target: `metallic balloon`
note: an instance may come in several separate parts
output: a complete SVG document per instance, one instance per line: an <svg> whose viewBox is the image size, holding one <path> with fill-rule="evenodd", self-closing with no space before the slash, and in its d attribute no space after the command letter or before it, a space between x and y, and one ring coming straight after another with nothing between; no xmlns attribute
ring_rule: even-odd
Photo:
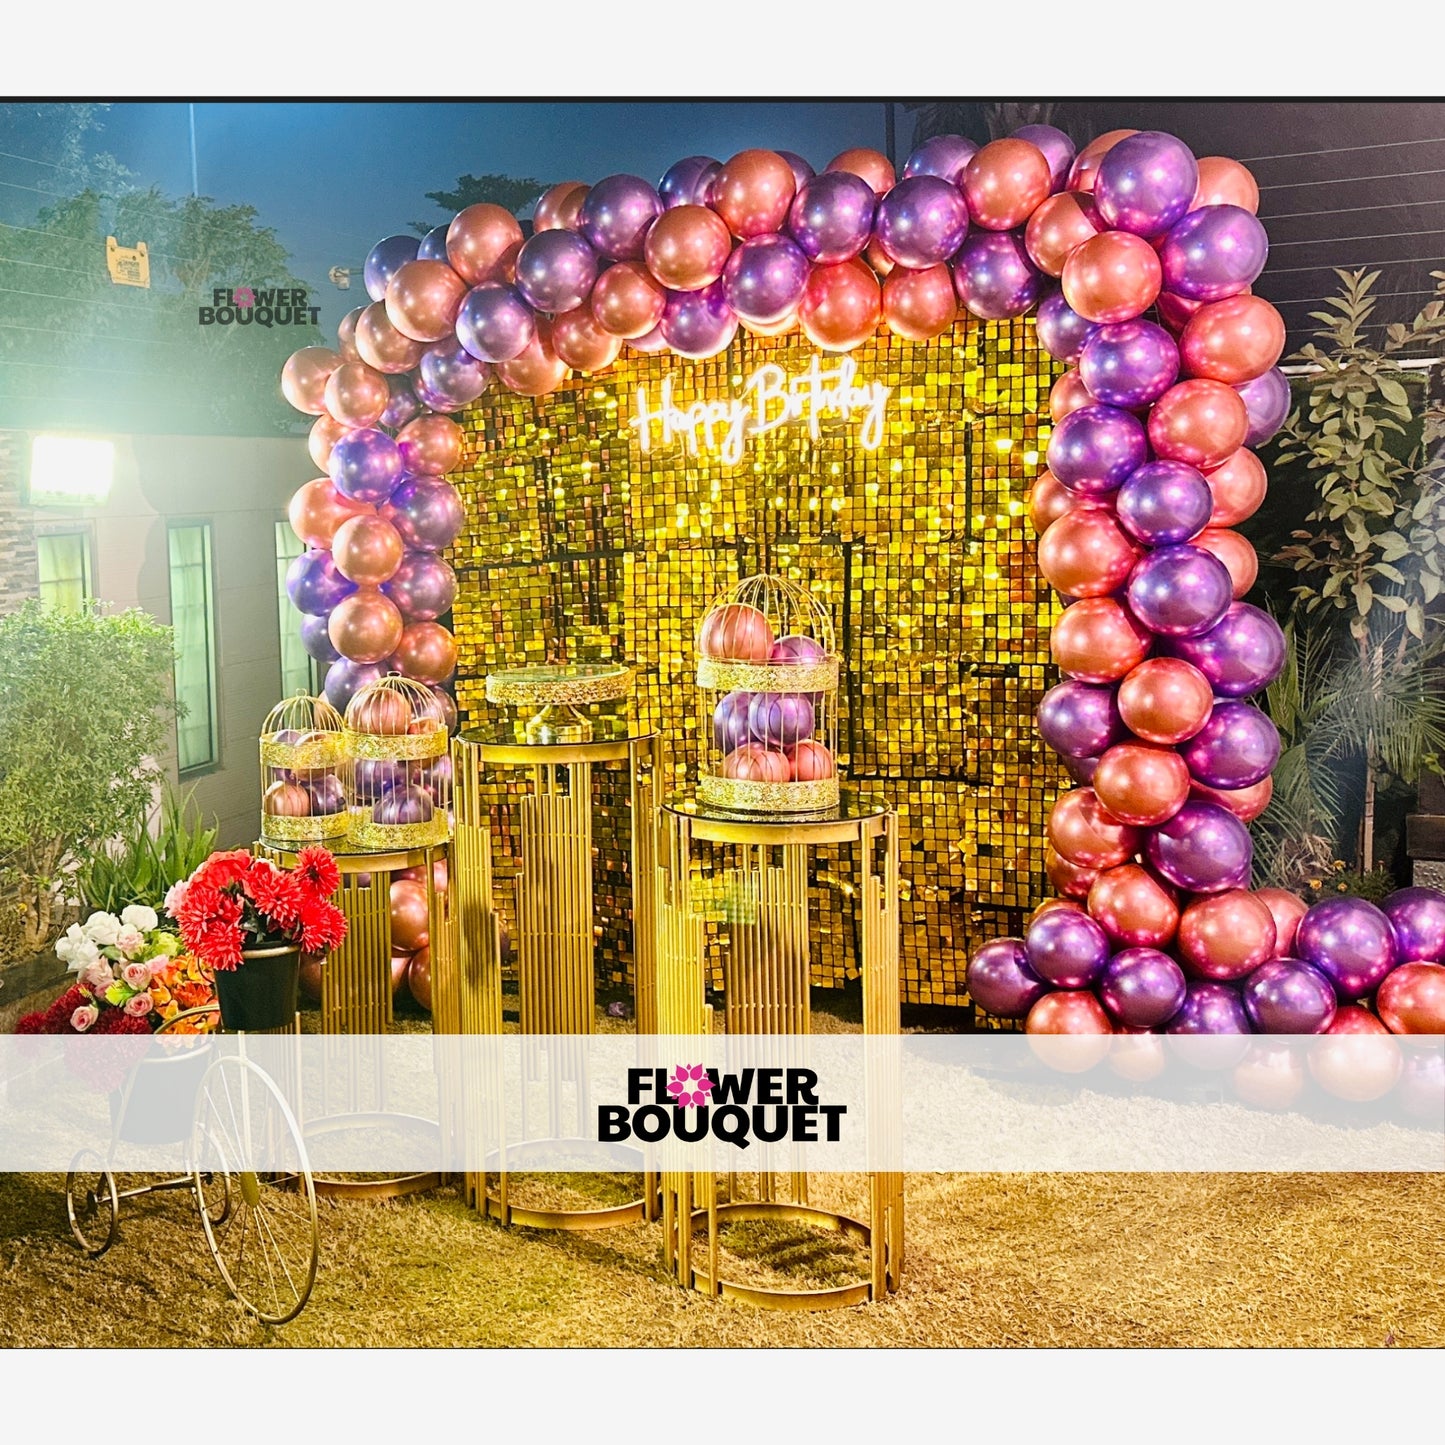
<svg viewBox="0 0 1445 1445"><path fill-rule="evenodd" d="M1207 787L1230 790L1243 789L1260 782L1271 773L1278 759L1281 745L1278 731L1273 722L1259 709L1243 701L1219 700L1214 706L1210 716L1200 731L1180 748L1180 752L1192 775Z"/></svg>
<svg viewBox="0 0 1445 1445"><path fill-rule="evenodd" d="M1050 883L1066 900L1085 899L1098 875L1099 870L1076 864L1065 858L1050 843L1045 850L1045 869Z"/></svg>
<svg viewBox="0 0 1445 1445"><path fill-rule="evenodd" d="M461 428L448 417L432 415L416 418L401 429L395 438L405 473L412 475L440 475L456 469L460 462L464 437Z"/></svg>
<svg viewBox="0 0 1445 1445"><path fill-rule="evenodd" d="M1064 988L1089 988L1098 980L1109 960L1110 951L1108 938L1101 926L1085 912L1059 909L1036 916L1026 931L1025 948L1029 966L1045 982Z"/></svg>
<svg viewBox="0 0 1445 1445"><path fill-rule="evenodd" d="M1002 1018L1023 1019L1035 1003L1049 991L1049 986L1031 969L1023 940L1004 937L981 946L969 961L966 974L966 986L973 1003L987 1013Z"/></svg>
<svg viewBox="0 0 1445 1445"><path fill-rule="evenodd" d="M867 147L857 147L846 150L833 158L825 168L824 173L849 172L862 178L877 196L882 197L894 186L896 178L893 165L881 152Z"/></svg>
<svg viewBox="0 0 1445 1445"><path fill-rule="evenodd" d="M1251 590L1258 576L1259 558L1253 544L1237 532L1229 529L1210 527L1193 538L1193 545L1209 552L1222 562L1230 574L1234 600L1240 600Z"/></svg>
<svg viewBox="0 0 1445 1445"><path fill-rule="evenodd" d="M1153 642L1153 634L1114 598L1089 598L1072 603L1056 621L1050 638L1053 661L1069 676L1085 682L1104 683L1117 681L1145 659Z"/></svg>
<svg viewBox="0 0 1445 1445"><path fill-rule="evenodd" d="M394 374L386 377L388 392L388 402L378 422L382 428L399 429L415 418L423 409L423 404L417 396L413 379L406 375Z"/></svg>
<svg viewBox="0 0 1445 1445"><path fill-rule="evenodd" d="M1091 141L1079 151L1071 167L1066 184L1068 191L1092 194L1096 183L1098 166L1104 155L1121 140L1139 132L1129 129L1117 129L1105 133Z"/></svg>
<svg viewBox="0 0 1445 1445"><path fill-rule="evenodd" d="M1100 329L1096 323L1088 322L1072 310L1059 291L1053 291L1039 304L1035 318L1037 334L1041 345L1056 360L1069 364L1077 363L1085 345Z"/></svg>
<svg viewBox="0 0 1445 1445"><path fill-rule="evenodd" d="M1145 869L1135 864L1125 863L1100 872L1090 888L1087 901L1089 913L1104 929L1113 944L1129 947L1166 948L1173 940L1179 924L1179 906L1171 892ZM1121 1018L1119 1022L1134 1023Z"/></svg>
<svg viewBox="0 0 1445 1445"><path fill-rule="evenodd" d="M1025 229L1025 246L1034 265L1050 276L1061 277L1069 256L1078 246L1106 229L1090 197L1062 191L1042 202L1031 215Z"/></svg>
<svg viewBox="0 0 1445 1445"><path fill-rule="evenodd" d="M1098 983L1098 993L1103 1006L1115 1023L1128 1028L1152 1029L1165 1025L1179 1012L1187 993L1186 979L1178 964L1166 954L1151 946L1139 946L1126 949L1115 955L1106 966Z"/></svg>
<svg viewBox="0 0 1445 1445"><path fill-rule="evenodd" d="M307 615L302 617L298 630L303 646L309 655L317 661L327 666L339 660L340 656L330 641L326 616Z"/></svg>
<svg viewBox="0 0 1445 1445"><path fill-rule="evenodd" d="M1397 1086L1398 1099L1403 1112L1410 1118L1421 1122L1438 1124L1445 1115L1445 1056L1437 1049L1412 1048L1404 1052L1402 1071Z"/></svg>
<svg viewBox="0 0 1445 1445"><path fill-rule="evenodd" d="M1044 155L1050 166L1051 186L1054 191L1060 191L1066 182L1071 166L1076 154L1076 146L1068 135L1056 127L1046 124L1027 124L1012 132L1013 138L1035 145Z"/></svg>
<svg viewBox="0 0 1445 1445"><path fill-rule="evenodd" d="M623 342L621 337L610 334L598 324L590 304L583 304L573 310L559 314L554 320L552 344L558 358L579 373L590 374L610 366L620 353Z"/></svg>
<svg viewBox="0 0 1445 1445"><path fill-rule="evenodd" d="M1244 1005L1255 1030L1268 1034L1308 1034L1325 1032L1336 1017L1337 1004L1332 985L1325 975L1309 964L1294 958L1276 956L1251 971L1242 988Z"/></svg>
<svg viewBox="0 0 1445 1445"><path fill-rule="evenodd" d="M365 260L363 268L363 282L368 295L372 301L384 301L390 279L402 265L418 257L419 239L414 236L397 234L384 238L372 247Z"/></svg>
<svg viewBox="0 0 1445 1445"><path fill-rule="evenodd" d="M1039 539L1037 551L1038 568L1043 576L1058 592L1073 598L1110 596L1124 586L1140 557L1139 549L1121 529L1113 513L1100 509L1081 509L1068 512L1053 523Z"/></svg>
<svg viewBox="0 0 1445 1445"><path fill-rule="evenodd" d="M328 549L312 548L293 559L288 568L285 584L289 600L298 611L315 616L328 616L333 609L356 590L356 585L347 579L336 569L331 553Z"/></svg>
<svg viewBox="0 0 1445 1445"><path fill-rule="evenodd" d="M593 316L605 332L626 339L634 339L645 335L659 324L665 309L667 293L641 262L619 262L609 267L600 274L592 290L590 301Z"/></svg>
<svg viewBox="0 0 1445 1445"><path fill-rule="evenodd" d="M1242 446L1220 465L1208 471L1206 478L1214 498L1214 508L1210 520L1210 527L1231 527L1253 515L1262 503L1267 492L1267 480L1264 466L1255 453Z"/></svg>
<svg viewBox="0 0 1445 1445"><path fill-rule="evenodd" d="M521 226L510 211L499 205L483 202L466 207L453 218L447 230L447 260L454 271L471 287L498 279L497 268L509 250L522 244L525 237Z"/></svg>
<svg viewBox="0 0 1445 1445"><path fill-rule="evenodd" d="M308 437L308 451L315 465L323 471L327 469L331 451L336 442L351 429L323 412L312 424Z"/></svg>
<svg viewBox="0 0 1445 1445"><path fill-rule="evenodd" d="M336 532L332 547L333 558L337 569L344 577L360 586L379 586L394 575L401 563L404 549L401 537L393 525L381 516L356 516L343 523Z"/></svg>
<svg viewBox="0 0 1445 1445"><path fill-rule="evenodd" d="M669 292L660 326L662 334L670 348L679 355L696 360L706 359L725 350L735 335L739 325L737 316L728 305L721 281L701 290L682 292Z"/></svg>
<svg viewBox="0 0 1445 1445"><path fill-rule="evenodd" d="M662 286L679 291L701 290L719 279L730 256L732 241L727 224L714 212L705 206L685 205L665 211L648 230L644 246L644 255L648 271Z"/></svg>
<svg viewBox="0 0 1445 1445"><path fill-rule="evenodd" d="M796 191L795 175L789 163L774 150L750 149L733 156L722 167L712 184L709 203L731 232L741 239L780 231L787 217Z"/></svg>
<svg viewBox="0 0 1445 1445"><path fill-rule="evenodd" d="M1225 383L1206 379L1191 379L1176 384L1155 403L1148 418L1148 439L1157 457L1185 462L1206 472L1222 466L1243 444L1249 421L1241 396Z"/></svg>
<svg viewBox="0 0 1445 1445"><path fill-rule="evenodd" d="M1169 748L1147 743L1129 742L1116 745L1103 754L1093 775L1092 785L1099 801L1110 814L1125 823L1141 827L1156 827L1175 815L1189 798L1190 772L1178 753Z"/></svg>
<svg viewBox="0 0 1445 1445"><path fill-rule="evenodd" d="M859 345L874 333L881 317L881 292L878 279L866 264L856 259L831 266L814 265L798 309L803 332L813 344L830 351L848 351Z"/></svg>
<svg viewBox="0 0 1445 1445"><path fill-rule="evenodd" d="M524 243L517 264L516 289L528 304L539 311L556 313L574 309L588 299L598 274L597 253L584 237L573 232L559 229L537 233Z"/></svg>
<svg viewBox="0 0 1445 1445"><path fill-rule="evenodd" d="M324 399L325 387L331 375L343 362L343 358L338 352L322 347L305 347L292 354L283 366L280 384L285 399L296 410L315 416L321 416L325 410Z"/></svg>
<svg viewBox="0 0 1445 1445"><path fill-rule="evenodd" d="M1151 832L1145 841L1145 854L1151 866L1174 886L1196 893L1213 893L1248 885L1252 856L1252 841L1246 825L1220 805L1191 800L1165 823Z"/></svg>
<svg viewBox="0 0 1445 1445"><path fill-rule="evenodd" d="M1224 205L1237 206L1253 214L1257 212L1260 199L1259 188L1251 172L1238 161L1224 157L1213 156L1198 158L1199 182L1191 210Z"/></svg>
<svg viewBox="0 0 1445 1445"><path fill-rule="evenodd" d="M1232 1081L1236 1093L1243 1102L1258 1108L1282 1111L1292 1108L1304 1091L1306 1079L1304 1058L1297 1046L1274 1041L1251 1043L1245 1056L1234 1069Z"/></svg>
<svg viewBox="0 0 1445 1445"><path fill-rule="evenodd" d="M564 181L554 185L544 192L535 205L532 218L533 233L555 229L576 230L580 223L580 213L590 188L582 181Z"/></svg>
<svg viewBox="0 0 1445 1445"><path fill-rule="evenodd" d="M305 484L294 493L288 504L288 519L293 531L301 541L314 548L329 548L338 526L353 517L373 514L374 510L369 504L357 502L339 492L328 478L319 478Z"/></svg>
<svg viewBox="0 0 1445 1445"><path fill-rule="evenodd" d="M1396 890L1386 897L1381 906L1394 931L1397 957L1401 963L1420 961L1439 962L1445 959L1445 892L1432 887L1414 886Z"/></svg>
<svg viewBox="0 0 1445 1445"><path fill-rule="evenodd" d="M447 261L446 238L449 224L442 224L431 229L421 240L416 255L416 259Z"/></svg>
<svg viewBox="0 0 1445 1445"><path fill-rule="evenodd" d="M1111 868L1126 862L1137 852L1141 838L1140 830L1116 819L1103 808L1092 789L1086 787L1061 795L1052 806L1048 822L1049 841L1064 860L1081 867L1099 869Z"/></svg>
<svg viewBox="0 0 1445 1445"><path fill-rule="evenodd" d="M1403 1056L1399 1043L1362 1009L1341 1008L1325 1036L1308 1045L1308 1065L1312 1078L1326 1092L1339 1099L1353 1103L1372 1102L1387 1095L1399 1080L1403 1066ZM1368 1019L1380 1032L1363 1024Z"/></svg>
<svg viewBox="0 0 1445 1445"><path fill-rule="evenodd" d="M1256 378L1235 386L1245 404L1249 423L1244 444L1246 448L1258 446L1272 438L1286 419L1291 403L1291 393L1288 379L1278 367L1272 367Z"/></svg>
<svg viewBox="0 0 1445 1445"><path fill-rule="evenodd" d="M1126 592L1130 611L1155 633L1170 637L1190 637L1208 631L1221 620L1232 601L1232 582L1226 567L1210 553L1187 544L1176 544L1147 551L1132 571Z"/></svg>
<svg viewBox="0 0 1445 1445"><path fill-rule="evenodd" d="M644 179L629 173L605 177L592 186L582 204L579 216L580 230L595 251L612 260L641 260L648 231L663 211L663 204L657 191ZM550 310L571 309L571 305L540 308Z"/></svg>
<svg viewBox="0 0 1445 1445"><path fill-rule="evenodd" d="M1120 718L1129 731L1148 742L1175 746L1196 735L1209 719L1214 703L1213 693L1207 678L1193 665L1176 658L1150 658L1141 663L1124 678L1118 687L1117 702Z"/></svg>
<svg viewBox="0 0 1445 1445"><path fill-rule="evenodd" d="M345 361L361 360L355 344L355 331L357 322L365 307L359 306L347 312L338 325L338 342L337 349Z"/></svg>
<svg viewBox="0 0 1445 1445"><path fill-rule="evenodd" d="M1279 311L1265 299L1251 294L1233 296L1203 305L1186 324L1178 346L1186 369L1192 376L1213 379L1235 388L1259 379L1273 368L1283 353L1286 337L1285 325Z"/></svg>
<svg viewBox="0 0 1445 1445"><path fill-rule="evenodd" d="M1037 723L1040 735L1047 745L1064 757L1097 757L1126 735L1115 701L1113 689L1067 679L1046 691L1037 711Z"/></svg>
<svg viewBox="0 0 1445 1445"><path fill-rule="evenodd" d="M1097 399L1089 393L1077 370L1073 369L1060 376L1050 389L1049 402L1051 421L1056 424L1072 413L1084 407L1096 404Z"/></svg>
<svg viewBox="0 0 1445 1445"><path fill-rule="evenodd" d="M1144 425L1129 412L1097 403L1073 411L1055 426L1048 443L1047 466L1063 485L1081 494L1097 496L1116 491L1148 458L1148 444Z"/></svg>
<svg viewBox="0 0 1445 1445"><path fill-rule="evenodd" d="M451 411L467 406L484 392L493 378L489 364L478 360L452 336L427 348L419 363L418 393L428 395L447 403L441 410Z"/></svg>
<svg viewBox="0 0 1445 1445"><path fill-rule="evenodd" d="M1050 162L1039 147L1026 140L1003 138L984 145L965 166L962 182L969 218L977 225L989 230L1004 231L1023 226L1037 207L1048 198L1053 188Z"/></svg>
<svg viewBox="0 0 1445 1445"><path fill-rule="evenodd" d="M875 194L865 181L848 171L826 171L805 184L797 193L788 210L786 227L809 259L823 265L839 264L859 256L869 243L877 204Z"/></svg>
<svg viewBox="0 0 1445 1445"><path fill-rule="evenodd" d="M874 229L881 248L898 265L914 269L924 269L949 260L959 248L969 228L969 212L959 188L951 182L935 176L916 176L899 181L878 204Z"/></svg>
<svg viewBox="0 0 1445 1445"><path fill-rule="evenodd" d="M1271 887L1256 890L1256 895L1270 910L1276 925L1276 941L1274 958L1288 958L1294 956L1298 923L1308 909L1308 905L1296 895L1284 889Z"/></svg>
<svg viewBox="0 0 1445 1445"><path fill-rule="evenodd" d="M905 163L902 174L904 178L926 175L940 177L960 186L963 172L968 162L979 151L977 144L961 136L948 134L935 136L923 141L910 155Z"/></svg>
<svg viewBox="0 0 1445 1445"><path fill-rule="evenodd" d="M1379 987L1376 1005L1380 1017L1393 1034L1445 1034L1445 968L1437 963L1416 961L1402 964L1390 972Z"/></svg>
<svg viewBox="0 0 1445 1445"><path fill-rule="evenodd" d="M1113 1027L1106 1013L1091 992L1063 990L1044 995L1031 1009L1025 1023L1025 1031L1030 1037L1030 1048L1043 1063L1059 1072L1082 1073L1096 1066L1108 1056L1111 1050ZM1069 1037L1052 1038L1048 1035L1064 1035Z"/></svg>
<svg viewBox="0 0 1445 1445"><path fill-rule="evenodd" d="M1165 393L1178 380L1181 351L1167 331L1150 321L1137 320L1098 326L1082 349L1078 363L1082 380L1092 394L1102 403L1132 410L1147 406Z"/></svg>
<svg viewBox="0 0 1445 1445"><path fill-rule="evenodd" d="M1214 1035L1248 1034L1252 1031L1238 990L1226 983L1198 981L1188 984L1184 1002L1165 1028L1168 1033L1183 1035L1197 1034ZM1209 1055L1197 1055L1196 1061L1204 1064Z"/></svg>
<svg viewBox="0 0 1445 1445"><path fill-rule="evenodd" d="M1094 505L1086 499L1078 498L1055 479L1046 468L1036 478L1030 491L1027 504L1030 521L1036 533L1042 534L1052 522L1076 506L1082 504Z"/></svg>
<svg viewBox="0 0 1445 1445"><path fill-rule="evenodd" d="M456 668L457 650L455 639L449 629L434 621L408 622L391 649L393 663L404 676L430 684L439 684L445 681Z"/></svg>
<svg viewBox="0 0 1445 1445"><path fill-rule="evenodd" d="M452 336L458 312L468 289L468 284L450 265L435 261L412 260L405 263L392 276L385 298L386 316L396 330L416 341L430 343ZM360 350L361 327L358 323L358 346Z"/></svg>
<svg viewBox="0 0 1445 1445"><path fill-rule="evenodd" d="M396 442L379 429L362 429L344 437L333 447L329 468L330 476L338 491L353 501L379 505L387 500L402 475L402 458Z"/></svg>
<svg viewBox="0 0 1445 1445"><path fill-rule="evenodd" d="M1111 227L1146 237L1161 235L1182 219L1192 204L1198 183L1198 167L1194 155L1180 139L1160 131L1143 131L1121 140L1100 160L1094 188L1095 201L1104 220Z"/></svg>
<svg viewBox="0 0 1445 1445"><path fill-rule="evenodd" d="M1081 242L1071 250L1060 273L1064 294L1072 308L1091 321L1110 323L1131 320L1143 314L1159 294L1162 274L1157 254L1145 239L1125 231L1107 230Z"/></svg>
<svg viewBox="0 0 1445 1445"><path fill-rule="evenodd" d="M1272 912L1265 903L1245 889L1231 889L1193 900L1180 916L1176 951L1193 976L1226 981L1241 980L1273 957L1277 937Z"/></svg>
<svg viewBox="0 0 1445 1445"><path fill-rule="evenodd" d="M323 689L327 701L340 712L344 713L352 697L363 688L379 680L386 672L379 664L359 664L342 657L328 668Z"/></svg>
<svg viewBox="0 0 1445 1445"><path fill-rule="evenodd" d="M1266 230L1252 213L1235 205L1205 206L1184 216L1171 230L1160 248L1163 289L1184 299L1203 302L1217 301L1243 292L1261 275L1269 253Z"/></svg>
<svg viewBox="0 0 1445 1445"><path fill-rule="evenodd" d="M451 566L431 552L412 550L405 553L398 566L382 589L396 604L405 622L433 620L450 610L455 599L457 587L455 574Z"/></svg>
<svg viewBox="0 0 1445 1445"><path fill-rule="evenodd" d="M332 643L344 657L359 663L380 663L391 655L402 636L404 624L400 613L393 602L372 586L355 591L336 605L330 615L329 632Z"/></svg>
<svg viewBox="0 0 1445 1445"><path fill-rule="evenodd" d="M465 520L464 508L456 488L440 477L406 477L396 488L381 514L395 526L409 548L438 552L451 545L459 534Z"/></svg>
<svg viewBox="0 0 1445 1445"><path fill-rule="evenodd" d="M752 740L766 747L787 749L812 735L814 727L814 708L808 696L798 693L776 692L760 692L752 694L748 711L748 729Z"/></svg>
<svg viewBox="0 0 1445 1445"><path fill-rule="evenodd" d="M1174 545L1192 540L1207 527L1213 508L1213 497L1204 476L1197 469L1180 462L1156 461L1146 463L1131 474L1120 489L1115 500L1120 527L1140 544L1153 547Z"/></svg>
<svg viewBox="0 0 1445 1445"><path fill-rule="evenodd" d="M1314 905L1306 912L1298 927L1295 945L1299 957L1317 967L1330 979L1341 1000L1356 1000L1374 991L1396 963L1394 931L1387 916L1378 907L1359 897L1338 897Z"/></svg>
<svg viewBox="0 0 1445 1445"><path fill-rule="evenodd" d="M543 396L556 389L568 377L569 367L558 358L551 344L552 324L548 317L538 316L535 334L522 353L510 360L497 365L497 375L510 390L525 396ZM570 235L570 232L553 231L543 235Z"/></svg>
<svg viewBox="0 0 1445 1445"><path fill-rule="evenodd" d="M1249 696L1268 686L1284 670L1285 640L1279 624L1268 614L1250 604L1234 602L1215 626L1199 636L1165 639L1167 654L1190 662L1203 673L1216 693L1233 698Z"/></svg>
<svg viewBox="0 0 1445 1445"><path fill-rule="evenodd" d="M669 209L684 205L704 205L707 201L708 188L721 168L721 163L712 157L696 155L675 162L665 173L658 184L659 195L665 208Z"/></svg>
<svg viewBox="0 0 1445 1445"><path fill-rule="evenodd" d="M387 375L399 375L415 369L425 349L425 343L403 334L391 321L384 302L378 301L365 308L358 320L355 335L356 346L360 357L366 364Z"/></svg>
<svg viewBox="0 0 1445 1445"><path fill-rule="evenodd" d="M535 335L535 314L517 289L502 282L486 282L469 291L458 313L456 324L456 337L470 354L482 362L497 363L514 359L523 352Z"/></svg>
<svg viewBox="0 0 1445 1445"><path fill-rule="evenodd" d="M390 883L390 916L392 943L395 948L408 954L427 946L429 942L430 913L425 885L419 881L398 879Z"/></svg>
<svg viewBox="0 0 1445 1445"><path fill-rule="evenodd" d="M416 1004L429 1014L432 1010L433 999L432 984L432 960L430 947L424 947L409 956L405 977L408 990Z"/></svg>
<svg viewBox="0 0 1445 1445"><path fill-rule="evenodd" d="M986 320L999 320L1025 314L1035 303L1043 287L1042 276L1032 265L1020 236L1016 233L983 231L970 233L959 248L953 262L955 287L961 302L973 315Z"/></svg>
<svg viewBox="0 0 1445 1445"><path fill-rule="evenodd" d="M948 266L940 264L924 270L915 270L899 267L883 281L882 310L884 322L894 334L913 341L927 341L944 333L955 323L957 312L953 276Z"/></svg>

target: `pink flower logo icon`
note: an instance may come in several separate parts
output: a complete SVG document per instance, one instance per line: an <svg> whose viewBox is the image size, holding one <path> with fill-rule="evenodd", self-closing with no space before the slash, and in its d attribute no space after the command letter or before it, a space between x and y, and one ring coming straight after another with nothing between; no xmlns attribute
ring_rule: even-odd
<svg viewBox="0 0 1445 1445"><path fill-rule="evenodd" d="M246 308L253 307L255 303L254 289L244 285L234 289L233 294L234 305L239 308Z"/></svg>
<svg viewBox="0 0 1445 1445"><path fill-rule="evenodd" d="M689 1066L676 1065L667 1082L667 1090L675 1107L701 1107L711 1102L713 1083L704 1066L697 1064Z"/></svg>

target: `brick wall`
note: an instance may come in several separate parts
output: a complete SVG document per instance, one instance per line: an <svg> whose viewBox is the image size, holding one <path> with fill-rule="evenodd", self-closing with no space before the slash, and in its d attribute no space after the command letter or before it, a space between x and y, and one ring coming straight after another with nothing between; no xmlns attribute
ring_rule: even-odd
<svg viewBox="0 0 1445 1445"><path fill-rule="evenodd" d="M38 595L38 565L34 529L34 513L22 504L22 468L25 463L24 434L0 431L0 613L12 612L27 598Z"/></svg>

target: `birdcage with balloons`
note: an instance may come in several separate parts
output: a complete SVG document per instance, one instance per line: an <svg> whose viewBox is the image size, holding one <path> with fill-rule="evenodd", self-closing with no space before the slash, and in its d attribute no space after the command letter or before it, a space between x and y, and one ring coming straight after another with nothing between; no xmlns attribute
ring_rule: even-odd
<svg viewBox="0 0 1445 1445"><path fill-rule="evenodd" d="M347 835L350 823L346 792L349 762L342 716L325 699L298 692L275 706L267 716L260 732L260 757L262 784L262 839L267 842L287 844L333 840Z"/></svg>
<svg viewBox="0 0 1445 1445"><path fill-rule="evenodd" d="M697 632L700 737L703 745L697 790L700 801L731 810L760 813L798 813L824 811L838 803L837 748L837 693L839 666L829 609L806 588L784 577L764 574L742 580L715 600L704 615Z"/></svg>
<svg viewBox="0 0 1445 1445"><path fill-rule="evenodd" d="M351 760L349 793L350 839L355 846L369 848L416 848L444 841L449 836L452 781L446 718L435 694L427 686L397 675L388 675L356 691L345 712L346 739Z"/></svg>

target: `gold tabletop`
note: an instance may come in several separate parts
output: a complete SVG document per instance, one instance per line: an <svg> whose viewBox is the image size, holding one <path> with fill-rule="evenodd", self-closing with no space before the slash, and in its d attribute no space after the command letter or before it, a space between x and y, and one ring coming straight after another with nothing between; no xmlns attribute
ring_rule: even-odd
<svg viewBox="0 0 1445 1445"><path fill-rule="evenodd" d="M882 835L892 809L887 800L844 786L836 805L806 814L754 814L725 809L706 802L689 793L672 795L661 802L663 811L688 820L693 837L703 841L760 844L823 844L857 841Z"/></svg>

